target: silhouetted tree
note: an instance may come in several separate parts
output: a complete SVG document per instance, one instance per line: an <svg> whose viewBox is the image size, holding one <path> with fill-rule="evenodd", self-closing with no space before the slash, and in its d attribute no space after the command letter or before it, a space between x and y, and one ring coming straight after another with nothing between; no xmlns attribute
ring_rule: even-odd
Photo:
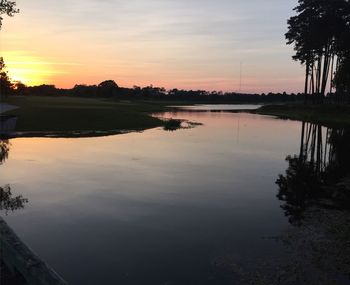
<svg viewBox="0 0 350 285"><path fill-rule="evenodd" d="M83 97L92 97L97 96L97 88L99 88L95 85L90 86L86 85L82 84L84 85L75 85L73 89L73 95Z"/></svg>
<svg viewBox="0 0 350 285"><path fill-rule="evenodd" d="M20 92L25 90L27 86L22 82L20 81L14 81L13 83L13 87L18 91Z"/></svg>
<svg viewBox="0 0 350 285"><path fill-rule="evenodd" d="M1 71L5 68L5 64L3 58L4 57L0 57L0 71Z"/></svg>
<svg viewBox="0 0 350 285"><path fill-rule="evenodd" d="M4 61L2 57L0 57L0 96L8 96L13 88L13 84L11 81L7 71L5 69L5 65Z"/></svg>
<svg viewBox="0 0 350 285"><path fill-rule="evenodd" d="M350 100L350 95L349 97L350 91L350 57L346 57L340 63L334 79L334 85L337 89L337 96L338 100L343 101L344 101L344 99Z"/></svg>
<svg viewBox="0 0 350 285"><path fill-rule="evenodd" d="M100 96L105 96L110 97L117 94L117 92L119 87L115 81L113 80L108 80L101 82L98 86L98 92Z"/></svg>
<svg viewBox="0 0 350 285"><path fill-rule="evenodd" d="M1 0L0 1L0 30L2 26L2 22L3 18L2 15L6 15L12 17L14 14L20 12L18 11L20 10L16 9L16 5L15 1Z"/></svg>
<svg viewBox="0 0 350 285"><path fill-rule="evenodd" d="M345 43L349 40L345 39L349 34L350 1L346 0L336 0L332 1L318 0L299 0L298 5L295 9L298 15L291 17L288 21L288 31L286 34L287 44L294 44L294 48L296 52L293 59L301 62L306 67L305 84L304 94L313 94L313 101L320 97L325 97L327 84L332 83L334 73L337 69L336 65L340 63L344 54L344 49L349 50Z"/></svg>
<svg viewBox="0 0 350 285"><path fill-rule="evenodd" d="M8 95L13 86L7 72L5 71L4 70L5 66L4 61L2 57L0 57L0 96L3 95ZM0 30L2 27L2 23L3 19L2 15L6 15L12 17L14 14L19 12L19 10L15 8L17 6L16 5L15 1L1 0L0 1Z"/></svg>

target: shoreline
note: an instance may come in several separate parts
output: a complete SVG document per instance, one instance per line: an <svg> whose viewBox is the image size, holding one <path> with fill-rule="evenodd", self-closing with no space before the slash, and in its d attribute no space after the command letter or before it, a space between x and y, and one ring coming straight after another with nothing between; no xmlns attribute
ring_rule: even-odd
<svg viewBox="0 0 350 285"><path fill-rule="evenodd" d="M275 116L280 119L286 119L299 121L303 121L313 123L320 124L327 127L350 127L350 105L335 105L331 104L315 105L291 104L285 104L283 105L265 105L260 108L256 110L251 111L251 113L263 115Z"/></svg>
<svg viewBox="0 0 350 285"><path fill-rule="evenodd" d="M29 247L25 245L15 233L8 225L3 218L0 217L0 243L1 255L0 262L4 263L5 267L4 269L7 277L12 282L20 282L17 284L21 284L23 279L30 284L38 284L67 285L66 281L46 263L39 258Z"/></svg>
<svg viewBox="0 0 350 285"><path fill-rule="evenodd" d="M218 113L222 112L233 113L248 113L252 114L274 116L280 119L285 119L309 122L337 128L350 126L350 105L335 105L331 104L317 105L304 105L300 103L264 105L257 109L222 110L218 109L209 110L181 109L185 102L172 103L172 107L162 101L117 101L113 100L64 97L44 97L36 96L30 97L16 96L7 99L7 103L20 107L16 109L6 112L5 115L16 116L17 120L16 128L13 133L17 136L50 136L57 137L101 136L124 133L132 131L141 132L145 130L159 127L178 126L178 123L170 122L153 115L168 112L203 112ZM195 102L188 102L186 106L196 106Z"/></svg>

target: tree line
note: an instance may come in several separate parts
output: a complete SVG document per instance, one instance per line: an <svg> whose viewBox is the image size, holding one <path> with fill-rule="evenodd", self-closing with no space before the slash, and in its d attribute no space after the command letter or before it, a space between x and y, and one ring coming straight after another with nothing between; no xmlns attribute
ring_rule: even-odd
<svg viewBox="0 0 350 285"><path fill-rule="evenodd" d="M229 92L197 90L172 89L168 90L162 87L149 86L143 87L135 86L131 88L120 87L114 80L106 80L96 85L77 84L72 88L66 89L58 88L54 85L49 85L45 84L37 86L27 86L21 82L13 82L5 69L4 59L0 56L0 95L5 96L68 96L92 98L110 98L126 100L140 99L147 100L149 99L169 101L175 101L219 103L243 103L266 102L288 102L301 101L304 95L300 93L296 93L287 94L286 92L278 93L257 94Z"/></svg>
<svg viewBox="0 0 350 285"><path fill-rule="evenodd" d="M67 89L57 88L53 85L27 86L19 82L13 83L10 81L5 82L2 80L2 93L8 96L62 96L92 98L108 98L120 100L133 100L137 99L148 100L174 101L220 103L243 103L266 102L291 102L300 101L304 98L302 93L272 93L254 94L230 92L195 90L172 89L168 90L162 87L149 86L143 87L135 86L131 88L120 87L112 80L106 80L97 85L76 85L72 88Z"/></svg>

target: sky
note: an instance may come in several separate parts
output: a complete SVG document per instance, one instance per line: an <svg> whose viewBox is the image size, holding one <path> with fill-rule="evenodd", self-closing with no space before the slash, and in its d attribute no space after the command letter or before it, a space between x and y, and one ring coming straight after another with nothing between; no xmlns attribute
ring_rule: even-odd
<svg viewBox="0 0 350 285"><path fill-rule="evenodd" d="M62 88L70 88L77 84L97 84L104 80L113 79L121 86L125 87L154 85L167 88L254 92L298 92L303 90L304 69L291 59L293 47L286 45L284 35L287 30L287 20L292 14L298 0L135 0L17 0L17 6L21 12L12 18L6 17L0 35L0 55L4 57L10 76L29 85L52 84Z"/></svg>

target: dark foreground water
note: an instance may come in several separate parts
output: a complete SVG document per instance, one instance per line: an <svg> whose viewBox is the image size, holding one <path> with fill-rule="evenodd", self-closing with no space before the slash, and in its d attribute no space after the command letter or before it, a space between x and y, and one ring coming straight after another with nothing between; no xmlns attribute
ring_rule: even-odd
<svg viewBox="0 0 350 285"><path fill-rule="evenodd" d="M277 235L288 226L288 220L280 206L281 202L276 198L277 191L276 178L287 169L286 155L298 152L300 141L301 123L248 114L222 113L179 113L163 115L204 123L200 127L169 132L159 129L136 133L98 138L64 139L35 138L14 139L10 141L9 157L0 168L0 186L10 185L14 195L22 195L29 200L24 209L9 214L4 218L25 243L47 262L71 284L134 284L170 285L241 284L224 260L244 268L250 268L280 253L280 246L268 237Z"/></svg>

